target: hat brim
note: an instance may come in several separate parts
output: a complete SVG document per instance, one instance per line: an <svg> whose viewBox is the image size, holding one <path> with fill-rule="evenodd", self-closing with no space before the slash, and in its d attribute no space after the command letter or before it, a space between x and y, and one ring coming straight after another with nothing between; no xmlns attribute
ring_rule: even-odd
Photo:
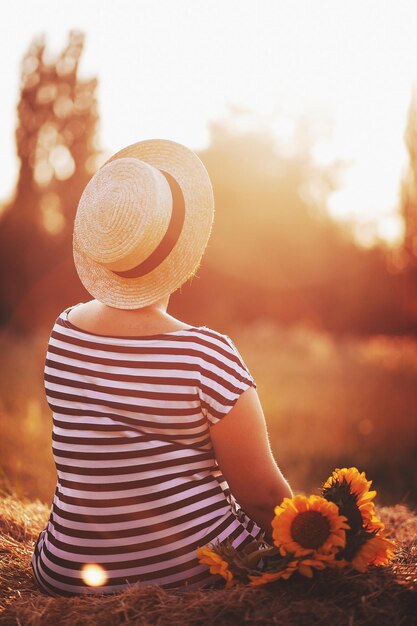
<svg viewBox="0 0 417 626"><path fill-rule="evenodd" d="M81 248L74 232L73 247L74 262L81 281L89 293L103 303L116 308L127 309L141 308L151 304L174 292L194 274L198 267L210 236L214 215L214 197L211 182L205 166L194 152L181 144L165 139L150 139L133 144L116 153L107 162L126 157L139 159L171 175L178 183L184 196L185 214L183 227L176 243L169 255L154 269L146 275L136 278L121 277L88 257Z"/></svg>

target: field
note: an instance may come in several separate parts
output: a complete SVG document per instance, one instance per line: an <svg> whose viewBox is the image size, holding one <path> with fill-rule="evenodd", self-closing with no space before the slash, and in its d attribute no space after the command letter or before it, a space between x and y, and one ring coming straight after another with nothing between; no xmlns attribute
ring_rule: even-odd
<svg viewBox="0 0 417 626"><path fill-rule="evenodd" d="M374 569L367 574L344 570L320 572L311 580L298 576L260 588L241 588L179 593L166 591L156 586L129 589L115 596L65 599L48 598L36 589L29 564L34 542L47 520L55 482L55 472L50 448L51 416L43 394L42 373L48 335L19 339L4 333L0 339L0 351L3 356L0 374L2 436L0 440L1 475L0 520L1 525L0 624L25 626L54 625L72 626L133 624L139 626L161 625L182 626L239 626L243 624L297 626L324 624L358 626L413 625L417 611L417 516L415 512L417 475L416 453L417 427L417 340L405 337L390 338L383 336L337 339L304 326L288 328L263 323L247 328L235 328L230 334L256 380L275 457L296 493L314 492L335 466L355 466L365 471L377 490L378 511L398 542L397 560L388 567Z"/></svg>
<svg viewBox="0 0 417 626"><path fill-rule="evenodd" d="M412 338L379 336L337 339L304 326L285 327L263 323L238 329L229 332L255 379L267 422L272 447L276 459L296 492L314 492L335 466L356 466L373 479L380 504L404 503L413 506L417 500L417 348L417 340ZM42 375L48 335L20 339L4 334L0 338L1 367L0 372L0 416L3 432L0 441L1 483L6 490L47 503L51 502L55 481L55 471L51 451L51 413L44 397Z"/></svg>
<svg viewBox="0 0 417 626"><path fill-rule="evenodd" d="M0 567L0 624L6 626L115 626L126 624L133 626L240 626L244 625L263 626L311 626L327 624L338 626L412 626L416 624L417 606L417 518L405 506L385 507L378 510L379 515L392 530L398 544L397 560L385 568L375 568L365 575L355 572L329 570L317 573L312 580L294 575L289 581L279 581L260 588L241 587L189 592L168 592L155 585L140 588L133 586L118 594L98 597L56 598L47 597L36 590L29 563L34 541L48 516L48 508L39 502L25 502L11 496L0 500L0 552L2 556Z"/></svg>

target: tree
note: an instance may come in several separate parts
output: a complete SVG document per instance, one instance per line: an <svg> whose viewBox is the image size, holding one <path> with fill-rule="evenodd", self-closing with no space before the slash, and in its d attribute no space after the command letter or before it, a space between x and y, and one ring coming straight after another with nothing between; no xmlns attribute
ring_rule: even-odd
<svg viewBox="0 0 417 626"><path fill-rule="evenodd" d="M369 250L359 247L355 242L350 231L331 219L326 209L329 192L338 187L338 175L343 164L339 162L319 167L312 157L314 144L319 136L307 118L297 127L291 153L286 153L274 139L269 128L264 129L253 119L242 125L234 114L233 118L211 124L210 144L200 155L208 170L213 183L216 202L216 212L213 232L196 281L182 288L183 298L173 294L173 314L186 315L191 301L196 313L195 322L233 325L237 320L242 323L269 318L285 323L305 321L335 333L416 332L416 309L408 305L408 284L402 277L388 273L385 248L377 247Z"/></svg>
<svg viewBox="0 0 417 626"><path fill-rule="evenodd" d="M405 228L403 244L400 251L396 253L393 259L395 265L399 271L405 270L409 271L412 268L417 269L417 88L415 87L412 93L408 113L406 127L404 133L404 140L408 151L409 159L409 166L403 177L401 188L400 208L404 221Z"/></svg>
<svg viewBox="0 0 417 626"><path fill-rule="evenodd" d="M18 124L16 132L16 147L20 165L19 177L14 198L3 214L0 224L0 277L3 288L0 303L0 324L8 322L18 326L25 326L24 305L32 289L55 266L71 254L72 225L78 200L91 175L95 171L98 154L97 137L98 116L96 95L97 79L79 80L78 67L84 44L84 34L73 30L69 35L68 44L56 60L46 60L45 39L40 37L32 43L23 59L20 98L18 105Z"/></svg>

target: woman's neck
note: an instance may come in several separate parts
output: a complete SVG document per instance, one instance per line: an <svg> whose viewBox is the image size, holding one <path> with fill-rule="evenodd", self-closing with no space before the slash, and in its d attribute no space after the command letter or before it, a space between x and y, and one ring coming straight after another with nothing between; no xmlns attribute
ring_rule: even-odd
<svg viewBox="0 0 417 626"><path fill-rule="evenodd" d="M166 309L168 302L168 298L148 306L138 309L127 310L110 307L96 300L89 301L74 308L68 316L68 320L76 326L88 332L106 335L116 335L133 336L148 335L170 332L191 328L188 324L184 323L167 313Z"/></svg>

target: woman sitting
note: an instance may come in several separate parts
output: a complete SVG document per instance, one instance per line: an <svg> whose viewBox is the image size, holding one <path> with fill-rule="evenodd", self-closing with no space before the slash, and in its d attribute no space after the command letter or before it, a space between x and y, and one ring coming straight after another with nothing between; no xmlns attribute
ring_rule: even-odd
<svg viewBox="0 0 417 626"><path fill-rule="evenodd" d="M231 538L235 548L256 540L272 542L271 525L274 507L292 494L271 453L265 421L254 380L231 338L206 326L191 326L167 314L169 296L197 271L211 231L214 211L213 191L207 172L199 159L190 149L169 140L146 140L119 151L92 178L79 201L74 230L74 261L81 281L94 299L65 309L56 320L48 344L44 378L47 399L53 415L53 450L57 473L57 484L47 527L39 535L31 561L39 587L50 596L116 592L131 584L158 584L165 588L193 589L224 582L197 559L196 549L208 543Z"/></svg>

